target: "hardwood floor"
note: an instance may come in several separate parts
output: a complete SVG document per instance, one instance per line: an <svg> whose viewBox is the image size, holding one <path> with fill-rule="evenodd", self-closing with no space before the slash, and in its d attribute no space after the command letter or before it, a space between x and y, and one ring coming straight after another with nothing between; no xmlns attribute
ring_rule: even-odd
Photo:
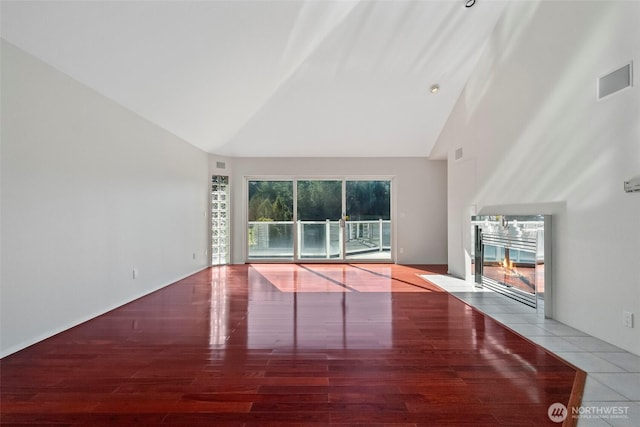
<svg viewBox="0 0 640 427"><path fill-rule="evenodd" d="M557 402L567 405L581 395L580 372L416 275L443 272L442 267L379 265L261 264L219 267L206 270L1 360L1 425L84 426L277 426L290 425L321 426L334 425L437 426L557 425L546 415L550 405Z"/></svg>

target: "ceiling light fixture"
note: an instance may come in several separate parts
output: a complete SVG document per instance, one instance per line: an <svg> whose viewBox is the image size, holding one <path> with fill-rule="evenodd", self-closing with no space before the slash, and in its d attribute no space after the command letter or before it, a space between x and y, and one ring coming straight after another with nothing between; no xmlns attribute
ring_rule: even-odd
<svg viewBox="0 0 640 427"><path fill-rule="evenodd" d="M438 92L439 90L440 89L438 84L435 84L431 86L430 91L430 92L434 94Z"/></svg>

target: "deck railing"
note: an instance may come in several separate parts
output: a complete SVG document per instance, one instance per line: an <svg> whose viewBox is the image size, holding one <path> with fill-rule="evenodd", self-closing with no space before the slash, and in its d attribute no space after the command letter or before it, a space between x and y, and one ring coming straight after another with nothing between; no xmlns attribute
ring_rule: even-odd
<svg viewBox="0 0 640 427"><path fill-rule="evenodd" d="M376 252L389 252L391 247L391 220L345 221L345 232L341 232L340 221L299 221L294 225L293 221L248 221L248 245L250 258L293 258L294 244L294 226L296 227L298 258L339 258L344 244L346 256Z"/></svg>

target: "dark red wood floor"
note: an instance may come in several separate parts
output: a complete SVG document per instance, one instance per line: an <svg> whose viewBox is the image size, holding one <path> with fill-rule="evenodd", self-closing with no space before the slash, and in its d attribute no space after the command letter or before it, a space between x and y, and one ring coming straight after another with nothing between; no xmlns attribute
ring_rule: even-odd
<svg viewBox="0 0 640 427"><path fill-rule="evenodd" d="M1 425L83 426L126 425L190 426L377 425L397 426L474 425L557 425L548 419L547 408L556 401L567 405L580 372L417 276L422 268L385 265L241 265L209 269L1 360ZM441 274L441 267L430 270Z"/></svg>

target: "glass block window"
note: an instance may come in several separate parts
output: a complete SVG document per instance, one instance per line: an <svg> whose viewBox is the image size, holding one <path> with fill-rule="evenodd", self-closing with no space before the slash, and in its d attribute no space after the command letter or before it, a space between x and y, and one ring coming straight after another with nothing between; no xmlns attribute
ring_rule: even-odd
<svg viewBox="0 0 640 427"><path fill-rule="evenodd" d="M212 176L211 199L211 210L212 244L212 265L224 265L230 262L229 216L229 180L227 176Z"/></svg>

